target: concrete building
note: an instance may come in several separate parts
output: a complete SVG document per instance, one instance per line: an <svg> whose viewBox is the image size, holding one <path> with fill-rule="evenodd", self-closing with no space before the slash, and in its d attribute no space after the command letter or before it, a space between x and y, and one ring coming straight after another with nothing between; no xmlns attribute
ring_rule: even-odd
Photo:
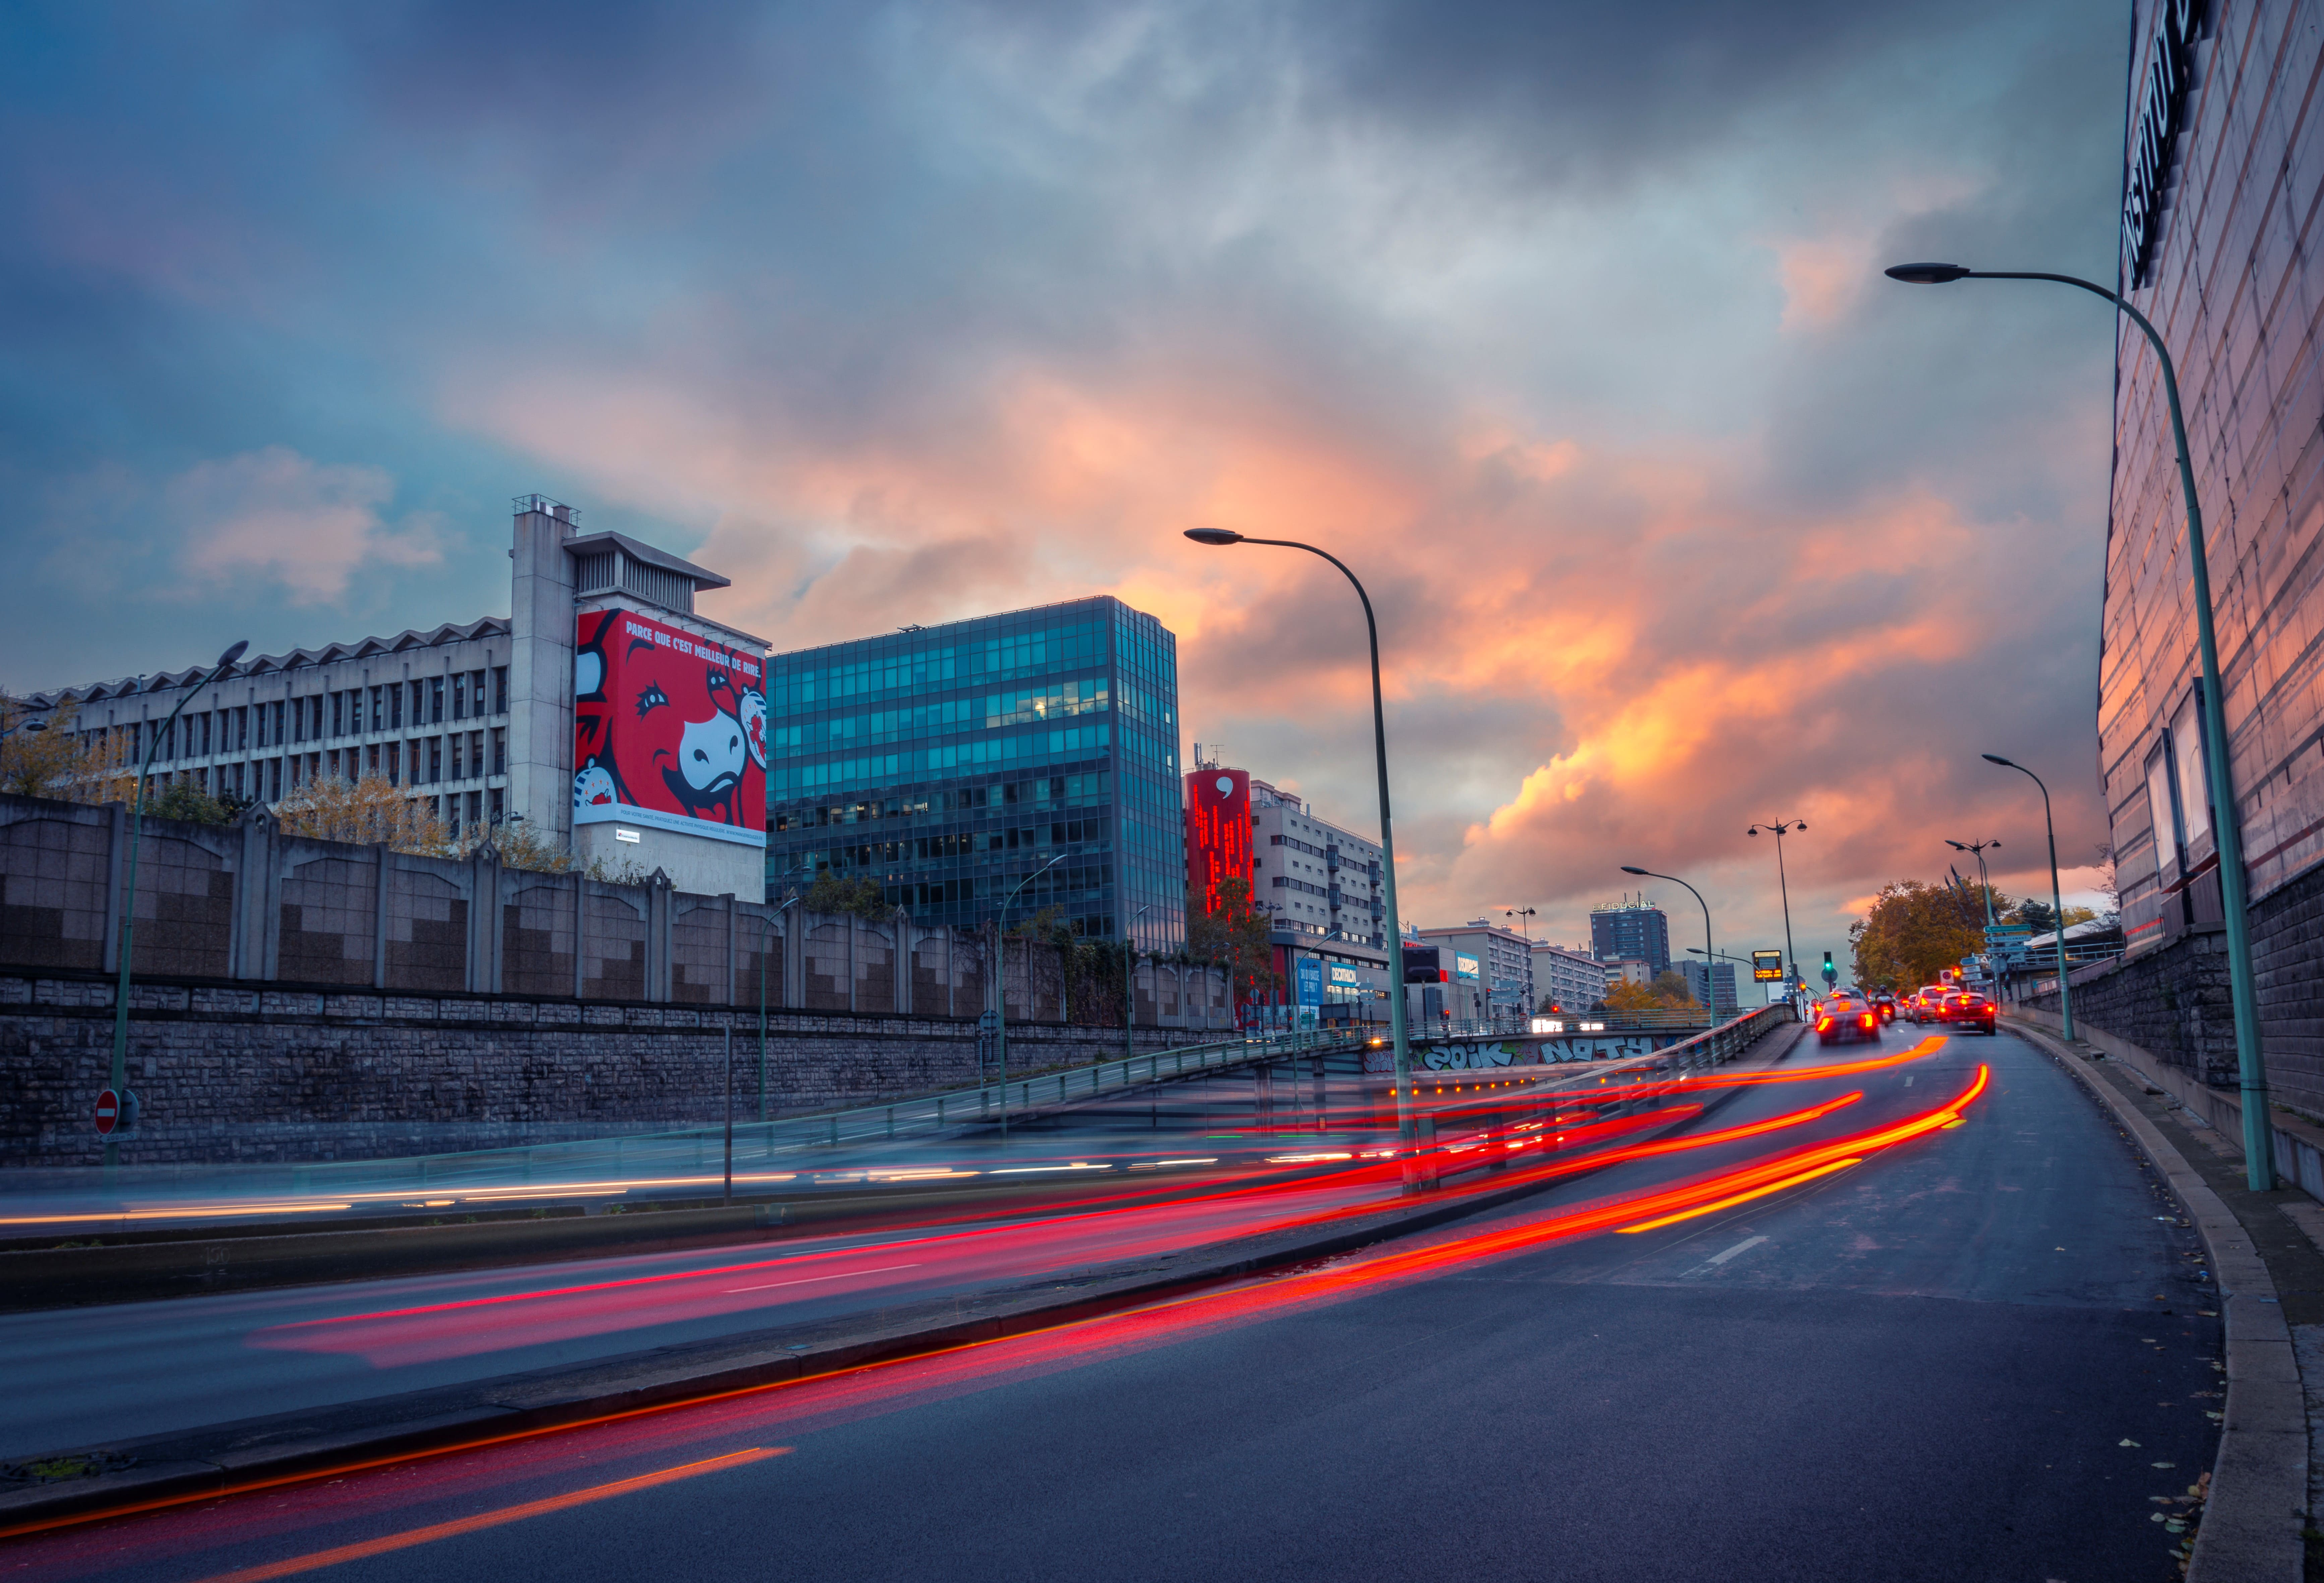
<svg viewBox="0 0 2324 1583"><path fill-rule="evenodd" d="M619 533L579 534L577 511L534 494L514 501L511 615L244 658L201 691L170 731L162 726L206 666L70 688L31 699L35 710L78 699L78 727L134 759L152 750L156 792L182 778L212 792L272 807L324 778L380 777L429 808L457 832L521 818L557 845L642 876L659 869L683 890L759 900L762 894L763 784L750 723L761 715L764 642L696 613L695 593L729 586L718 575ZM576 671L583 625L623 617L648 637L632 639L631 669L669 668L660 702L672 705L667 758L676 764L677 730L719 739L715 773L697 787L678 778L685 796L724 799L714 818L706 801L690 810L642 765L662 736L632 723L602 744L604 796L586 803L576 784ZM623 657L588 677L599 717L618 723L623 714L604 699Z"/></svg>
<svg viewBox="0 0 2324 1583"><path fill-rule="evenodd" d="M1310 805L1253 776L1249 783L1254 905L1268 912L1274 967L1286 986L1276 998L1281 1008L1299 1005L1299 962L1313 962L1321 976L1323 1007L1327 1016L1386 1017L1384 995L1390 986L1380 846L1375 840L1316 816Z"/></svg>
<svg viewBox="0 0 2324 1583"><path fill-rule="evenodd" d="M1272 913L1275 931L1315 941L1327 940L1368 947L1385 963L1385 894L1378 841L1316 817L1310 806L1255 777L1250 782L1254 903Z"/></svg>
<svg viewBox="0 0 2324 1583"><path fill-rule="evenodd" d="M1627 958L1639 958L1650 965L1649 980L1671 966L1667 917L1658 906L1626 895L1621 901L1593 907L1591 915L1592 954L1602 961L1618 961Z"/></svg>
<svg viewBox="0 0 2324 1583"><path fill-rule="evenodd" d="M1689 992L1699 1004L1711 1004L1715 1014L1722 1017L1734 1015L1739 1006L1734 964L1724 962L1713 964L1706 980L1705 964L1692 958L1679 959L1674 967L1685 977ZM1707 997L1706 990L1717 996L1715 1004Z"/></svg>
<svg viewBox="0 0 2324 1583"><path fill-rule="evenodd" d="M2312 1115L2324 1111L2324 1032L2312 967L2324 943L2324 588L2311 549L2323 514L2324 257L2305 229L2324 192L2310 87L2324 69L2324 35L2296 0L2135 0L2129 11L2119 290L2154 324L2173 359L2203 520L2225 718L2204 717L2185 505L2159 359L2135 323L2116 319L2115 426L2096 702L2100 777L2128 955L2119 968L2077 974L2077 1018L2144 1047L2200 1083L2234 1069L2233 1020L2224 980L2216 825L2232 819L2242 837L2262 1035L2274 1098ZM2230 763L2233 805L2215 807L2203 770L2207 739L2218 734ZM2108 311L2061 288L2034 284L2059 313ZM2061 767L2034 763L2056 792Z"/></svg>
<svg viewBox="0 0 2324 1583"><path fill-rule="evenodd" d="M1146 951L1171 951L1184 944L1186 875L1183 790L1178 765L1176 637L1157 620L1110 597L1096 597L772 656L770 884L803 887L823 873L871 879L918 921L974 929L995 918L1019 884L1011 923L1053 907L1082 934L1118 940L1129 932Z"/></svg>
<svg viewBox="0 0 2324 1583"><path fill-rule="evenodd" d="M1603 1000L1608 982L1607 969L1588 948L1536 943L1530 947L1535 988L1535 1006L1537 1010L1545 1000L1554 1001L1564 1011L1583 1011Z"/></svg>
<svg viewBox="0 0 2324 1583"><path fill-rule="evenodd" d="M1462 926L1416 929L1410 937L1417 941L1435 944L1475 958L1480 965L1480 977L1486 1005L1529 1014L1536 1004L1532 942L1518 932L1490 923L1489 919L1478 919Z"/></svg>

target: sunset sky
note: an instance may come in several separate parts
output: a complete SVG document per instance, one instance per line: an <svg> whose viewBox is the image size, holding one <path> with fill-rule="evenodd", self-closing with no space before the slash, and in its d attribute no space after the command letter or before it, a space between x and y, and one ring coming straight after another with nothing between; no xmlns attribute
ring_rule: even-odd
<svg viewBox="0 0 2324 1583"><path fill-rule="evenodd" d="M733 578L705 611L788 648L1111 590L1179 634L1184 732L1357 829L1375 823L1360 611L1328 566L1286 551L1198 549L1179 532L1204 524L1326 544L1365 577L1382 620L1406 917L1433 925L1533 905L1536 938L1584 939L1588 906L1630 887L1620 863L1687 875L1711 900L1722 949L1781 944L1773 853L1748 823L1805 816L1788 849L1798 949L1812 963L1885 880L1944 874L1943 837L2002 838L2001 886L2047 892L2038 797L1979 752L2018 756L2051 780L2070 893L2104 838L2092 720L2110 438L2111 323L2094 300L2010 282L1900 287L1878 266L1923 257L2113 277L2126 18L2117 4L1414 4L407 5L14 5L0 26L0 468L12 590L0 683L36 689L195 662L245 635L262 653L507 611L508 497L535 489ZM1683 891L1650 884L1682 948L1702 927Z"/></svg>

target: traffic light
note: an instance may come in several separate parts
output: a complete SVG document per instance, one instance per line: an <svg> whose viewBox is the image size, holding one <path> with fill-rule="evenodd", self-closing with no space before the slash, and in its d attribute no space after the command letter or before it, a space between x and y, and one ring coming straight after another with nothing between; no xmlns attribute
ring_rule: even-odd
<svg viewBox="0 0 2324 1583"><path fill-rule="evenodd" d="M1838 972L1831 950L1827 949L1823 954L1821 975L1828 986L1836 985Z"/></svg>

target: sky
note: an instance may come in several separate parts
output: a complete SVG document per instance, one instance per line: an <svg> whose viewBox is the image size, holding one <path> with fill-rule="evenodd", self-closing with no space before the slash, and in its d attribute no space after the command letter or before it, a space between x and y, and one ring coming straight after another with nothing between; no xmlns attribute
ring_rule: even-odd
<svg viewBox="0 0 2324 1583"><path fill-rule="evenodd" d="M2128 17L2119 5L1969 0L1949 7L1258 0L1174 4L192 4L11 5L0 23L0 480L12 588L0 684L31 690L189 664L244 636L262 653L506 612L509 498L535 490L733 579L703 610L786 649L1109 591L1178 634L1184 733L1357 829L1377 825L1361 612L1336 571L1296 551L1199 548L1182 531L1213 526L1328 547L1363 577L1379 616L1405 916L1432 926L1532 906L1535 938L1586 940L1588 909L1641 886L1619 865L1684 876L1709 900L1721 951L1782 945L1775 853L1752 822L1804 818L1784 847L1794 946L1813 964L1886 882L1946 872L1945 838L2000 839L1994 880L2013 895L2049 889L2039 793L1980 753L2018 757L2050 782L2067 893L2089 898L2105 836L2093 718L2111 430L2112 327L2101 303L2019 282L1907 288L1877 273L1907 259L2113 276ZM1683 946L1701 913L1677 884L1643 881Z"/></svg>

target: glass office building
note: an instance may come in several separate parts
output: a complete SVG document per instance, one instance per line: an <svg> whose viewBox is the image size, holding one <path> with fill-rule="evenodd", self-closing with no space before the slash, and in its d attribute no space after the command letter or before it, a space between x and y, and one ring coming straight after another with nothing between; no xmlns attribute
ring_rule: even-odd
<svg viewBox="0 0 2324 1583"><path fill-rule="evenodd" d="M828 873L872 879L918 921L973 929L995 917L1014 886L1035 872L1010 912L1011 924L1054 905L1081 933L1120 940L1127 928L1144 950L1175 950L1185 942L1184 814L1177 753L1176 638L1157 620L1106 596L771 656L769 665L769 895Z"/></svg>

